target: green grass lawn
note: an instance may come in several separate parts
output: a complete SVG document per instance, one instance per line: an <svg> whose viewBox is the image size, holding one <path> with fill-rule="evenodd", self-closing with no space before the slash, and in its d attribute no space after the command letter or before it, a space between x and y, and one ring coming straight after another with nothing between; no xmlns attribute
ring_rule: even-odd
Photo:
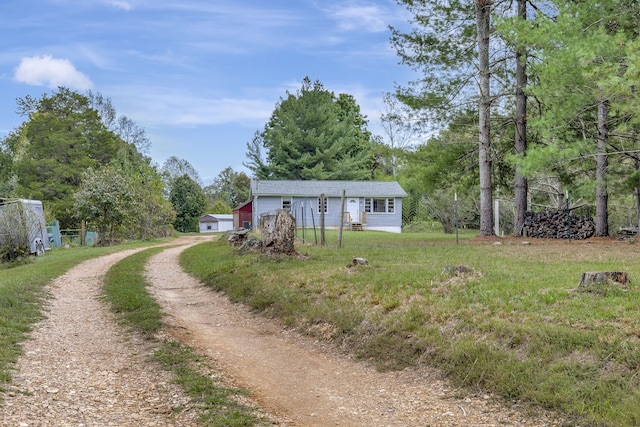
<svg viewBox="0 0 640 427"><path fill-rule="evenodd" d="M436 234L394 234L370 232L348 232L341 248L303 245L296 247L307 259L271 258L253 253L238 255L227 245L218 241L198 245L184 252L181 261L186 270L210 286L224 291L232 298L266 314L282 319L286 324L325 339L329 339L383 369L398 369L419 364L432 364L446 371L455 383L476 390L491 391L507 399L554 410L575 417L577 424L621 426L640 424L640 284L640 245L608 241L532 241L532 245L523 245L520 240L505 239L502 246L472 238L467 231L456 246L455 236ZM583 271L626 271L633 282L627 291L610 286L600 293L581 292L576 289ZM367 258L370 266L346 268L354 256ZM469 271L461 275L443 273L445 266L465 266Z"/></svg>

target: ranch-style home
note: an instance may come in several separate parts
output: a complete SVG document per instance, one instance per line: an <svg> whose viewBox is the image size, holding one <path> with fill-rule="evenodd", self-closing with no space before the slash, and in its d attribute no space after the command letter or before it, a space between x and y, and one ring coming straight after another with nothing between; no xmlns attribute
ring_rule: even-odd
<svg viewBox="0 0 640 427"><path fill-rule="evenodd" d="M200 233L216 232L220 232L232 230L234 229L233 218L234 218L232 214L207 214L199 218L199 229Z"/></svg>
<svg viewBox="0 0 640 427"><path fill-rule="evenodd" d="M345 227L355 230L372 230L401 233L402 229L402 199L408 195L397 182L379 181L276 180L251 180L251 219L253 227L259 226L261 215L272 212L281 208L288 210L296 219L297 227L320 227L321 215L323 209L325 228L339 228L342 220ZM320 196L324 196L324 202Z"/></svg>

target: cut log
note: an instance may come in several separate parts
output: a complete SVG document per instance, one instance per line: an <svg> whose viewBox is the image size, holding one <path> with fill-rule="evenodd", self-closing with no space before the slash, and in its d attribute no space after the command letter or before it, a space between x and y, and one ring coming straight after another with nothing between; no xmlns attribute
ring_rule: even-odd
<svg viewBox="0 0 640 427"><path fill-rule="evenodd" d="M609 287L614 286L625 290L628 289L628 284L629 280L626 272L583 272L581 278L578 289L585 292L606 293L606 289Z"/></svg>

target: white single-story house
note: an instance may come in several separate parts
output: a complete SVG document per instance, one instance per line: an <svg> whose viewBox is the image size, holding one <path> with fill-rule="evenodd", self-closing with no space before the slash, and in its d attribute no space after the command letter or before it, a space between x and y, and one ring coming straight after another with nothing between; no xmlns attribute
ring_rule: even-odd
<svg viewBox="0 0 640 427"><path fill-rule="evenodd" d="M322 194L324 198L324 222L326 228L339 228L341 224L354 230L374 230L400 233L402 229L402 199L408 195L396 181L340 181L318 180L255 180L251 180L252 220L254 227L260 224L260 216L281 208L289 210L296 219L297 227L319 227L321 222Z"/></svg>
<svg viewBox="0 0 640 427"><path fill-rule="evenodd" d="M206 214L199 219L199 229L200 233L217 232L229 231L234 229L233 222L233 214Z"/></svg>

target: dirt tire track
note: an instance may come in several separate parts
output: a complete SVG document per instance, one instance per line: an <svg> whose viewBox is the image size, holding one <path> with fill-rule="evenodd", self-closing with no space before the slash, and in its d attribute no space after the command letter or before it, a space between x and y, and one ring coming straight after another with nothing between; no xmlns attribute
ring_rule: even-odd
<svg viewBox="0 0 640 427"><path fill-rule="evenodd" d="M320 344L290 331L285 330L275 323L251 313L241 305L231 303L223 294L211 291L183 272L178 265L178 256L188 245L168 249L152 257L147 266L147 276L152 284L151 290L168 315L167 322L173 336L208 355L215 366L224 371L234 384L249 389L253 398L282 425L303 426L525 426L549 426L563 424L546 414L526 415L516 406L511 408L496 404L486 395L459 399L453 398L455 391L437 371L425 368L397 372L381 373L362 363L357 363L331 351L322 350Z"/></svg>
<svg viewBox="0 0 640 427"><path fill-rule="evenodd" d="M154 349L150 343L124 331L115 322L114 318L100 298L102 279L110 267L120 260L145 248L123 251L84 262L53 281L46 289L52 296L45 309L46 319L36 324L28 340L23 343L23 353L15 367L14 382L9 385L10 391L1 396L0 413L0 426L25 427L40 426L196 426L197 413L190 408L190 403L179 388L171 383L172 377L157 364L148 360ZM173 414L175 408L183 409L180 414Z"/></svg>

